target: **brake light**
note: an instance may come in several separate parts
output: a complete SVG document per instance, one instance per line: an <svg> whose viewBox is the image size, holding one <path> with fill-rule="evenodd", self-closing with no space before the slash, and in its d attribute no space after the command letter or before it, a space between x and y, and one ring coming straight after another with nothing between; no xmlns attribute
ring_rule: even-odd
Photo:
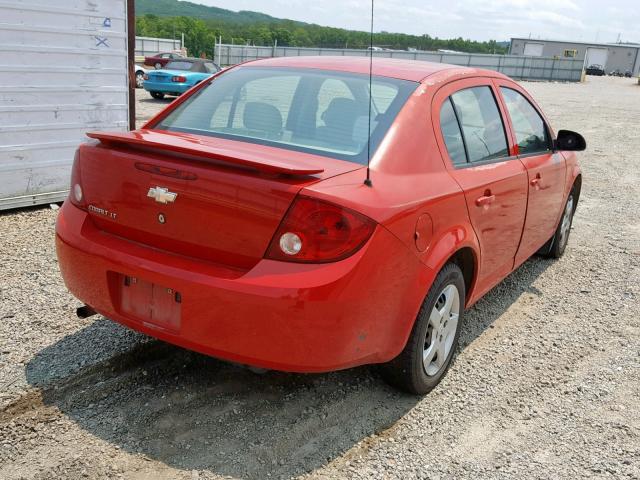
<svg viewBox="0 0 640 480"><path fill-rule="evenodd" d="M304 263L324 263L337 261L349 257L362 247L370 237L375 229L376 223L367 217L347 208L326 201L300 196L294 202L288 211L275 234L264 258L275 260Z"/></svg>
<svg viewBox="0 0 640 480"><path fill-rule="evenodd" d="M143 74L143 80L149 80L149 75L147 74Z"/></svg>
<svg viewBox="0 0 640 480"><path fill-rule="evenodd" d="M71 180L69 198L72 204L86 211L86 203L82 186L79 156L80 158L80 152L77 148L74 158L71 174Z"/></svg>
<svg viewBox="0 0 640 480"><path fill-rule="evenodd" d="M183 83L187 81L187 78L184 76L173 76L172 78L172 82L181 83Z"/></svg>

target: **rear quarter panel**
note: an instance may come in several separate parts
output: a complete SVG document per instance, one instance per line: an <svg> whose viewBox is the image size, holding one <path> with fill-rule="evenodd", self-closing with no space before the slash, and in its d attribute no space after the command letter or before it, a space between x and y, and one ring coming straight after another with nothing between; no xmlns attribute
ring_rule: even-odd
<svg viewBox="0 0 640 480"><path fill-rule="evenodd" d="M211 76L213 74L193 73L186 73L185 76L187 79L187 83L190 85L194 85L205 80Z"/></svg>
<svg viewBox="0 0 640 480"><path fill-rule="evenodd" d="M417 313L430 287L434 277L455 252L464 247L472 248L476 262L479 256L478 242L470 223L465 200L460 188L444 167L443 159L434 136L430 116L430 108L434 86L421 84L407 102L371 160L371 172L372 188L365 185L366 168L332 178L306 188L316 196L345 205L373 218L400 240L402 245L414 254L417 260L427 267L428 275L418 280L421 285L408 287L416 292L412 298L413 312Z"/></svg>

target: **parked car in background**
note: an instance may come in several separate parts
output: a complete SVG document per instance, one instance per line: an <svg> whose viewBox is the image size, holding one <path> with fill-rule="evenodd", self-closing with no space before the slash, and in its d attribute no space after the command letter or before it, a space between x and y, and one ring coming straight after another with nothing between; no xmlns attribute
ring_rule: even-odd
<svg viewBox="0 0 640 480"><path fill-rule="evenodd" d="M170 52L172 53L159 53L153 56L145 57L144 65L158 69L163 68L168 63L173 60L184 58L183 56L177 53Z"/></svg>
<svg viewBox="0 0 640 480"><path fill-rule="evenodd" d="M148 69L143 66L139 65L135 65L135 74L136 88L143 88L144 77L149 71L149 69Z"/></svg>
<svg viewBox="0 0 640 480"><path fill-rule="evenodd" d="M97 312L135 330L205 354L256 367L299 372L322 372L378 363L387 381L409 392L423 394L434 388L445 374L458 343L465 310L535 253L558 259L565 252L583 180L575 152L587 147L583 136L567 130L554 131L538 105L522 86L499 72L434 63L380 58L372 62L358 57L289 57L261 60L232 67L195 87L136 132L90 132L91 142L80 146L73 166L70 196L57 216L56 241L60 269L69 290L86 305L82 314Z"/></svg>
<svg viewBox="0 0 640 480"><path fill-rule="evenodd" d="M153 98L162 99L166 95L172 95L177 96L182 94L195 85L221 70L218 65L209 60L193 58L182 58L169 62L164 69L149 71L144 78L143 88L149 92Z"/></svg>
<svg viewBox="0 0 640 480"><path fill-rule="evenodd" d="M632 71L628 70L626 71L625 72L624 77L629 78L631 78L633 76Z"/></svg>
<svg viewBox="0 0 640 480"><path fill-rule="evenodd" d="M587 75L602 76L606 75L606 73L603 66L601 65L594 64L587 67L586 72Z"/></svg>
<svg viewBox="0 0 640 480"><path fill-rule="evenodd" d="M623 77L624 76L623 72L619 69L616 69L609 73L610 77L611 76Z"/></svg>

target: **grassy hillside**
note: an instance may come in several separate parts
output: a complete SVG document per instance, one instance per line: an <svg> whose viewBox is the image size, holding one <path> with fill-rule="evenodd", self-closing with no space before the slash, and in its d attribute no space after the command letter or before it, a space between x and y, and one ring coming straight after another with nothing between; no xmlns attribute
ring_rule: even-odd
<svg viewBox="0 0 640 480"><path fill-rule="evenodd" d="M340 48L366 48L369 44L369 32L364 32L323 26L273 17L262 13L247 11L236 12L216 7L211 7L191 2L176 0L136 0L136 34L146 36L168 38L177 38L184 32L186 46L192 55L204 54L211 56L217 38L222 37L223 43L259 45L272 45L276 42L281 46ZM480 42L461 38L449 39L440 39L427 35L410 35L399 33L379 32L374 34L374 44L381 47L404 50L408 49L429 50L446 49L464 52L483 53L506 53L507 47L494 41Z"/></svg>
<svg viewBox="0 0 640 480"><path fill-rule="evenodd" d="M282 20L259 12L245 11L236 12L221 8L208 6L187 1L173 0L136 0L136 16L149 15L176 17L181 16L191 17L202 20L213 20L244 24L260 22L265 23L272 23L282 21Z"/></svg>

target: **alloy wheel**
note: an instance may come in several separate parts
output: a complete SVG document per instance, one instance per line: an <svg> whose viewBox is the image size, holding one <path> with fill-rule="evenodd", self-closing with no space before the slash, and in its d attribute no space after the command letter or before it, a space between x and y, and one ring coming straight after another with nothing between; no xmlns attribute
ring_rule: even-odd
<svg viewBox="0 0 640 480"><path fill-rule="evenodd" d="M457 287L452 284L448 284L441 292L431 312L424 345L423 356L423 366L425 371L428 376L434 376L446 365L446 361L449 356L455 338L461 307L460 295Z"/></svg>

